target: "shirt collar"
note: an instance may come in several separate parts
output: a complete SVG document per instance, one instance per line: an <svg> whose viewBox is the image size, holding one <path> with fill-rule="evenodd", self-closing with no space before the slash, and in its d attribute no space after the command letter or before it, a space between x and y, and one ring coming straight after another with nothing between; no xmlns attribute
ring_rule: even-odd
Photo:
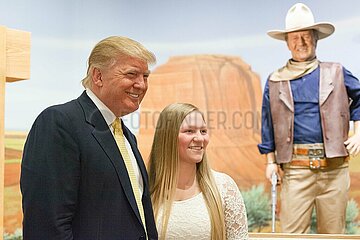
<svg viewBox="0 0 360 240"><path fill-rule="evenodd" d="M114 121L116 117L114 113L95 95L89 88L86 88L86 92L89 97L94 103L101 113L105 120L108 126L112 126L111 125Z"/></svg>

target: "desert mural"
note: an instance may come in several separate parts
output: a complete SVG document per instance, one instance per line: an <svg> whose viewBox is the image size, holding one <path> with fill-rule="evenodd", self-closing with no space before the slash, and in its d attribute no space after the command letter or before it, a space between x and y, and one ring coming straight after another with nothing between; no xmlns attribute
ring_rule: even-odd
<svg viewBox="0 0 360 240"><path fill-rule="evenodd" d="M190 55L188 56L175 56L170 58L167 63L159 66L153 71L149 79L149 89L137 118L131 119L126 124L133 124L139 128L137 135L139 146L145 161L147 162L157 118L161 110L170 103L177 102L188 102L197 106L205 113L210 135L210 143L208 149L208 156L214 169L229 174L236 182L243 193L254 186L263 185L266 193L270 196L270 184L265 181L264 171L265 167L265 158L258 153L257 145L260 141L260 125L262 93L260 78L240 57L221 55ZM14 233L17 229L21 229L22 214L21 209L21 197L19 184L20 168L23 147L27 133L13 132L6 132L5 139L5 215L4 228L6 233ZM352 159L350 163L351 177L351 187L350 198L360 205L360 159ZM264 232L270 232L271 227L260 229ZM140 119L138 123L136 119Z"/></svg>
<svg viewBox="0 0 360 240"><path fill-rule="evenodd" d="M194 104L204 112L210 135L210 143L208 149L208 156L214 169L228 173L236 181L239 186L247 187L264 181L263 174L264 161L262 156L258 153L256 144L260 141L260 114L262 94L260 79L251 69L252 68L238 57L218 55L193 55L173 57L165 64L156 68L150 76L149 83L149 89L141 107L139 136L138 134L139 147L145 160L149 154L157 116L164 107L173 102L186 102Z"/></svg>

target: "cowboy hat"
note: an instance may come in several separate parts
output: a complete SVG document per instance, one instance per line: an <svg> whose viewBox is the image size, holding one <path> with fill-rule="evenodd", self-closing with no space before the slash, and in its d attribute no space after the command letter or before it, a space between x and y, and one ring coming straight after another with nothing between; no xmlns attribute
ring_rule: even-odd
<svg viewBox="0 0 360 240"><path fill-rule="evenodd" d="M290 32L300 31L313 29L317 31L319 39L325 38L331 35L335 31L335 27L331 23L323 22L315 23L313 14L309 7L302 3L297 3L288 10L285 21L285 30L271 30L266 33L271 37L280 40L285 40L285 35Z"/></svg>

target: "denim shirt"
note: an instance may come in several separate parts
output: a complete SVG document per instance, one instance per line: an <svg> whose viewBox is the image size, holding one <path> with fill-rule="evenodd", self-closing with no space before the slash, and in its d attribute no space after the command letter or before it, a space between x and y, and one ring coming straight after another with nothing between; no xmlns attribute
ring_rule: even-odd
<svg viewBox="0 0 360 240"><path fill-rule="evenodd" d="M320 69L319 67L312 72L299 78L290 81L291 89L294 102L294 143L302 144L307 143L323 143L319 105L319 79ZM275 151L274 136L271 113L270 108L268 79L265 85L263 97L262 110L262 127L261 131L262 143L258 145L259 150L261 154L271 153ZM360 120L360 81L343 67L344 81L348 96L351 100L350 111L350 118L352 121L356 121Z"/></svg>

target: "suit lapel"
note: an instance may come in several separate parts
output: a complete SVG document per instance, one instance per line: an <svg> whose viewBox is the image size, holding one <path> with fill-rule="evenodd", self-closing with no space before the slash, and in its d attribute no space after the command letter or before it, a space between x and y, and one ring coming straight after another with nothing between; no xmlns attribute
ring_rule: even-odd
<svg viewBox="0 0 360 240"><path fill-rule="evenodd" d="M78 99L84 111L85 116L87 123L91 125L93 128L92 134L106 154L114 167L116 171L119 180L123 188L125 194L131 206L139 221L142 223L133 192L124 161L121 155L114 138L107 124L102 115L95 105L87 95L85 91Z"/></svg>

